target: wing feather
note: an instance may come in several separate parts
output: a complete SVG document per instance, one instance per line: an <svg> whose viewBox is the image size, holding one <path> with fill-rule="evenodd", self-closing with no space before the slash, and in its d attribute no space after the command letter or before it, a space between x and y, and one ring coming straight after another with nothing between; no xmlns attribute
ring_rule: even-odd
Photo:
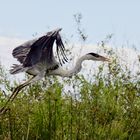
<svg viewBox="0 0 140 140"><path fill-rule="evenodd" d="M55 59L54 58L53 49L53 45L56 40L57 54L58 58L61 65L68 60L65 53L65 48L60 35L59 32L62 29L58 29L47 33L47 35L45 35L37 39L32 41L32 42L30 41L27 43L18 47L13 50L13 56L18 59L19 62L23 64L24 67L29 67L41 62L45 61L46 62L53 65Z"/></svg>
<svg viewBox="0 0 140 140"><path fill-rule="evenodd" d="M34 40L27 41L27 42L15 48L12 53L13 57L17 59L21 64L25 62L24 61L31 48L31 45L38 39L34 39Z"/></svg>

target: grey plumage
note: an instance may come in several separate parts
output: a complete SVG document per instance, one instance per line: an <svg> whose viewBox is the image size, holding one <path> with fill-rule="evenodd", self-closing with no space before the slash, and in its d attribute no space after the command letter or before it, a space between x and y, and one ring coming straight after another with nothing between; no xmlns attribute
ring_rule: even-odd
<svg viewBox="0 0 140 140"><path fill-rule="evenodd" d="M47 33L47 35L45 35L35 40L33 40L29 41L22 45L17 47L13 50L13 57L17 58L17 59L21 64L22 65L17 65L13 66L11 70L10 71L11 74L14 74L25 71L28 73L28 69L30 72L32 68L36 65L44 64L46 66L46 70L47 70L58 65L58 62L55 60L53 50L53 46L56 41L57 58L58 57L60 65L62 65L62 63L64 63L68 60L65 53L65 48L60 35L58 32L62 30L60 28L53 31ZM33 74L29 72L30 74L34 75L34 72Z"/></svg>

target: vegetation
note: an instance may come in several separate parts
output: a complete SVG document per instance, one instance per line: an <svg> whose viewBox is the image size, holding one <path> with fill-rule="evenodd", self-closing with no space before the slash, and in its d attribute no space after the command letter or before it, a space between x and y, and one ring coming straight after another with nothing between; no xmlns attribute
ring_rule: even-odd
<svg viewBox="0 0 140 140"><path fill-rule="evenodd" d="M112 63L107 64L103 64L98 67L96 73L91 73L87 76L82 75L78 75L71 78L48 77L44 80L30 86L21 91L17 97L13 102L8 105L7 113L0 115L0 140L126 140L130 139L135 140L140 140L140 71L135 72L129 70L128 66L122 66L120 61L118 57L112 49L107 51L104 47L104 40L101 44L102 49L113 59ZM2 107L8 98L11 93L13 87L17 87L18 83L14 82L14 85L9 78L9 76L1 66L0 69L0 106ZM87 37L83 35L79 26L78 27L78 32L85 41ZM66 87L70 87L68 91ZM78 25L81 22L77 21ZM138 63L140 67L140 60Z"/></svg>
<svg viewBox="0 0 140 140"><path fill-rule="evenodd" d="M13 102L9 104L8 109L6 113L0 116L0 139L11 140L50 140L48 139L57 140L69 139L74 140L87 140L105 139L109 140L116 139L140 139L140 82L138 79L139 73L132 77L131 78L131 73L126 67L125 71L118 63L116 58L112 63L106 65L102 64L98 69L98 73L89 76L95 81L90 82L82 75L75 76L71 79L65 78L62 83L58 81L61 80L57 77L51 77L44 80L40 82L30 86L21 91L17 98ZM7 75L1 66L0 77L0 83L1 87L0 94L0 102L1 108L8 98L7 92L11 93L11 83ZM70 86L70 88L74 89L73 91L64 89L65 85ZM107 73L106 74L102 71L106 69ZM14 88L17 84L15 81ZM5 88L5 92L1 89ZM113 54L109 52L111 55Z"/></svg>

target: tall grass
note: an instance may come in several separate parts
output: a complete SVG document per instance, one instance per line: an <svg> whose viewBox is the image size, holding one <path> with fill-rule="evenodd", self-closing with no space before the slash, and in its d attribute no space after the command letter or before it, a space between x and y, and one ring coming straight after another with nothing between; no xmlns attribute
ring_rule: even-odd
<svg viewBox="0 0 140 140"><path fill-rule="evenodd" d="M83 75L76 76L71 79L63 79L63 82L59 82L59 79L56 77L51 77L51 79L46 80L39 82L24 89L20 93L14 101L9 105L6 113L0 116L0 139L11 140L60 140L76 140L84 140L105 139L109 140L116 139L140 139L140 95L139 97L140 89L140 83L137 78L139 74L132 78L130 70L124 69L117 63L117 59L112 62L113 63L106 66L107 74L104 74L104 64L99 67L98 73L90 76L94 78L94 82L90 82L85 79ZM5 86L5 92L10 92L11 89L10 80L8 80L8 76L2 68L0 74L1 75L0 82L1 85ZM0 91L0 104L2 107L8 98L2 89ZM75 94L70 90L63 91L66 83L72 84L75 89ZM15 86L17 85L15 82Z"/></svg>

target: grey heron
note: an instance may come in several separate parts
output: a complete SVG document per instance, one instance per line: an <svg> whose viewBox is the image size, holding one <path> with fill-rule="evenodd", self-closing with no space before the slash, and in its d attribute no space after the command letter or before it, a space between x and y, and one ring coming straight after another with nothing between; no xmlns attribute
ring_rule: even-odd
<svg viewBox="0 0 140 140"><path fill-rule="evenodd" d="M49 32L45 35L40 37L40 38L28 41L25 43L15 48L12 53L13 57L17 59L20 63L19 65L15 63L10 71L11 74L16 74L21 72L25 72L33 76L32 77L32 78L15 88L13 92L6 103L6 104L10 101L14 100L14 99L22 88L41 79L45 76L53 75L57 75L63 77L68 77L72 76L76 74L80 71L82 67L82 63L84 60L103 61L109 61L109 59L105 57L98 54L92 52L85 55L84 55L78 59L74 67L70 70L65 70L62 68L62 64L68 61L65 51L65 48L60 35L59 32L63 29L59 28ZM59 61L56 60L54 56L53 49L54 43L56 43L56 49L58 60ZM4 111L4 107L3 107L0 112Z"/></svg>

